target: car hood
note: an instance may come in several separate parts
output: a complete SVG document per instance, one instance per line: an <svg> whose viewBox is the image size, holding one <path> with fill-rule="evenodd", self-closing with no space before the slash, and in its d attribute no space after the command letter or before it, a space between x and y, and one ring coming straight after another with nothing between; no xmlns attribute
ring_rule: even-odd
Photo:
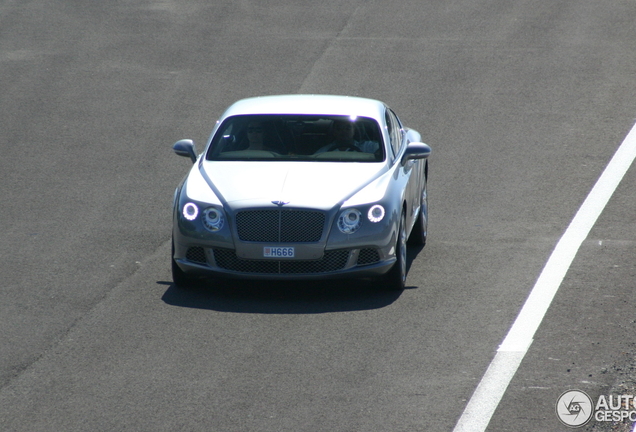
<svg viewBox="0 0 636 432"><path fill-rule="evenodd" d="M386 170L385 164L377 163L349 163L327 162L314 163L300 162L228 162L204 161L201 167L202 173L213 190L221 200L232 206L240 207L268 205L275 201L287 203L291 207L306 207L328 209L350 197Z"/></svg>

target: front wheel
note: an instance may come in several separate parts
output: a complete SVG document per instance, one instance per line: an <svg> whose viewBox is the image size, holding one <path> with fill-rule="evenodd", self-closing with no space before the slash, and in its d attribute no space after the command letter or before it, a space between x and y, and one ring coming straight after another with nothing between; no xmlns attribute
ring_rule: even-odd
<svg viewBox="0 0 636 432"><path fill-rule="evenodd" d="M388 289L398 291L404 290L406 279L407 255L407 243L405 223L406 223L404 212L402 213L398 231L395 251L396 255L396 262L386 275L385 280Z"/></svg>
<svg viewBox="0 0 636 432"><path fill-rule="evenodd" d="M428 210L427 189L425 184L421 195L420 206L418 217L412 230L408 240L410 244L417 245L422 247L426 245L427 237L428 215Z"/></svg>
<svg viewBox="0 0 636 432"><path fill-rule="evenodd" d="M197 282L193 278L187 275L177 264L174 259L174 255L175 249L173 240L171 250L171 266L172 276L173 282L175 286L182 289L186 289L191 287Z"/></svg>

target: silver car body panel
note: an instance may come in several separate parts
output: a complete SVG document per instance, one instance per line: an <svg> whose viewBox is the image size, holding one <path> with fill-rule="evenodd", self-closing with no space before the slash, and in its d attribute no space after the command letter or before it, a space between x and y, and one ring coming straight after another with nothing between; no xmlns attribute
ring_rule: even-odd
<svg viewBox="0 0 636 432"><path fill-rule="evenodd" d="M249 162L249 172L244 172L245 162L227 162L203 161L199 169L204 172L208 188L216 187L226 204L244 206L244 202L252 203L261 202L269 204L274 200L285 202L297 207L317 208L327 210L367 184L381 172L387 169L381 164L352 164L333 162L310 163L306 162Z"/></svg>

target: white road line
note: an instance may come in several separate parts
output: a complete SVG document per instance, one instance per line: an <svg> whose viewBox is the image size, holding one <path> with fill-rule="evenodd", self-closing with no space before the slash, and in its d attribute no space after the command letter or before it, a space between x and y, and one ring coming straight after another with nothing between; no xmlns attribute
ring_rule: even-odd
<svg viewBox="0 0 636 432"><path fill-rule="evenodd" d="M635 124L616 152L557 244L541 273L524 305L467 405L453 432L482 432L486 430L493 414L531 344L535 334L578 250L636 157L636 126Z"/></svg>

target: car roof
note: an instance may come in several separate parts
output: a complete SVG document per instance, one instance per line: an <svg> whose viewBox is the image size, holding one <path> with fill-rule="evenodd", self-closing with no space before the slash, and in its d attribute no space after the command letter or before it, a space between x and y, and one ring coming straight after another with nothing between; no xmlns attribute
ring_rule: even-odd
<svg viewBox="0 0 636 432"><path fill-rule="evenodd" d="M320 115L342 115L368 117L373 118L381 122L384 117L385 104L377 100L358 97L329 95L279 95L275 96L265 96L243 99L236 102L229 107L223 115L223 118L236 115L259 114L297 114Z"/></svg>

